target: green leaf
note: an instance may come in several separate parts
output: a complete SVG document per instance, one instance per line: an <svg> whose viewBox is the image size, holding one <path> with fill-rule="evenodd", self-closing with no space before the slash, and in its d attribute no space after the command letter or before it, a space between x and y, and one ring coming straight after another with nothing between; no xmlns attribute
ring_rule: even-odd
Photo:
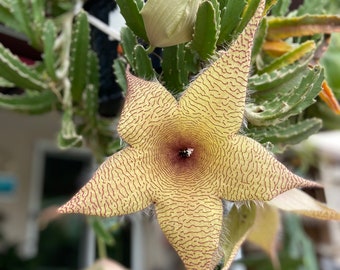
<svg viewBox="0 0 340 270"><path fill-rule="evenodd" d="M212 0L210 1L213 7L214 11L215 15L214 13L215 22L217 30L217 38L218 38L220 30L221 22L221 12L219 2L218 0Z"/></svg>
<svg viewBox="0 0 340 270"><path fill-rule="evenodd" d="M296 13L296 16L298 16L306 14L321 14L325 13L325 9L323 8L331 1L327 0L307 0L309 1L304 1L299 7Z"/></svg>
<svg viewBox="0 0 340 270"><path fill-rule="evenodd" d="M109 144L108 145L108 149L111 153L112 154L122 149L122 145L120 137L119 139L117 139L111 140Z"/></svg>
<svg viewBox="0 0 340 270"><path fill-rule="evenodd" d="M21 30L28 38L31 42L31 45L35 48L40 50L41 48L41 42L40 37L41 31L34 23L32 15L31 3L29 1L21 0L12 0L11 5L11 9L15 18L19 25Z"/></svg>
<svg viewBox="0 0 340 270"><path fill-rule="evenodd" d="M322 119L323 124L323 128L327 130L339 130L340 128L340 115L336 115L327 105L321 102L317 102L309 108L308 107L307 112L308 116L312 116L317 117Z"/></svg>
<svg viewBox="0 0 340 270"><path fill-rule="evenodd" d="M62 117L61 130L59 131L58 138L58 146L64 149L74 147L80 147L82 144L82 136L78 135L76 131L75 125L73 121L73 114L71 109L65 109Z"/></svg>
<svg viewBox="0 0 340 270"><path fill-rule="evenodd" d="M20 95L8 95L0 94L0 107L24 113L33 114L38 114L43 113L49 111L56 106L57 100L56 96L50 91L45 91L41 92L28 92L24 94Z"/></svg>
<svg viewBox="0 0 340 270"><path fill-rule="evenodd" d="M170 90L174 95L179 93L183 91L184 86L188 84L188 71L185 67L186 63L185 65L184 44L163 48L162 62L163 78L166 88Z"/></svg>
<svg viewBox="0 0 340 270"><path fill-rule="evenodd" d="M106 118L98 118L98 129L102 135L109 136L111 139L112 141L114 130L114 128L112 124L112 119ZM119 140L120 142L120 137Z"/></svg>
<svg viewBox="0 0 340 270"><path fill-rule="evenodd" d="M236 0L229 0L226 4L226 5L221 3L226 1L220 1L221 13L221 24L219 36L217 43L219 45L225 43L230 43L232 39L232 34L241 19L241 15L243 11L246 4L246 1L242 0L234 1Z"/></svg>
<svg viewBox="0 0 340 270"><path fill-rule="evenodd" d="M223 230L224 235L222 237L227 240L222 244L222 250L224 254L225 260L223 269L228 269L241 245L244 241L248 232L254 223L256 211L256 207L254 203L250 202L249 205L243 205L239 207L233 205L233 206L228 214L224 219L224 226L225 230Z"/></svg>
<svg viewBox="0 0 340 270"><path fill-rule="evenodd" d="M198 57L189 47L185 46L184 47L184 65L185 67L181 69L182 76L181 74L181 76L183 79L184 84L186 85L189 83L188 78L189 74L197 74L200 68L200 62ZM182 64L182 63L183 62L179 63Z"/></svg>
<svg viewBox="0 0 340 270"><path fill-rule="evenodd" d="M1 77L0 78L0 87L8 88L16 86L15 85L15 84L11 82L10 82L7 80Z"/></svg>
<svg viewBox="0 0 340 270"><path fill-rule="evenodd" d="M259 25L259 26L255 35L253 48L252 49L252 63L254 63L256 59L256 56L258 56L262 48L265 38L267 31L267 22L266 18L264 18Z"/></svg>
<svg viewBox="0 0 340 270"><path fill-rule="evenodd" d="M4 2L0 2L0 22L15 30L19 32L21 31L21 29L17 22L9 5Z"/></svg>
<svg viewBox="0 0 340 270"><path fill-rule="evenodd" d="M56 64L56 56L54 50L54 43L56 39L56 31L57 33L56 27L53 22L52 20L46 20L43 30L43 36L42 36L44 52L43 55L43 59L46 70L49 76L55 81L57 80L55 62Z"/></svg>
<svg viewBox="0 0 340 270"><path fill-rule="evenodd" d="M43 27L45 19L45 1L43 0L31 0L32 11L32 15L35 27L38 27L40 31Z"/></svg>
<svg viewBox="0 0 340 270"><path fill-rule="evenodd" d="M283 268L286 269L299 269L318 270L318 264L315 252L313 243L307 235L302 225L301 218L294 214L285 214L283 221L283 225L285 236L284 235L285 241L285 245L284 249L288 252L291 258L302 258L301 263L298 267L290 268Z"/></svg>
<svg viewBox="0 0 340 270"><path fill-rule="evenodd" d="M85 89L83 99L84 97L84 108L86 112L87 118L87 124L93 127L96 126L98 110L98 105L99 77L99 65L97 55L93 52L89 50L88 63L88 69L87 67L88 72L87 76L88 80Z"/></svg>
<svg viewBox="0 0 340 270"><path fill-rule="evenodd" d="M308 58L314 53L316 46L315 47L315 42L313 40L309 40L301 44L296 48L275 59L273 62L266 66L257 73L261 74L271 72L293 63L298 60L304 57Z"/></svg>
<svg viewBox="0 0 340 270"><path fill-rule="evenodd" d="M334 93L337 98L340 99L340 78L339 74L340 66L340 52L339 48L340 42L340 34L338 33L336 34L332 34L330 45L320 61L325 69L326 79L327 77L327 82L330 86Z"/></svg>
<svg viewBox="0 0 340 270"><path fill-rule="evenodd" d="M321 129L322 125L322 120L317 118L311 118L300 121L296 123L289 120L279 124L271 126L265 127L248 127L247 134L250 137L261 143L265 144L269 142L275 146L271 151L276 153L280 153L284 151L286 146L296 144L301 142L317 132Z"/></svg>
<svg viewBox="0 0 340 270"><path fill-rule="evenodd" d="M289 12L289 7L291 3L291 0L279 0L276 5L272 8L271 12L272 16L278 17L281 16L283 17L284 16Z"/></svg>
<svg viewBox="0 0 340 270"><path fill-rule="evenodd" d="M139 0L118 0L116 1L119 6L121 13L125 19L127 25L137 36L141 37L144 41L148 42L148 39L146 33L143 19L140 13L143 3L143 1Z"/></svg>
<svg viewBox="0 0 340 270"><path fill-rule="evenodd" d="M115 241L112 235L105 226L102 219L99 217L90 216L89 219L91 226L93 229L97 237L101 239L105 244L110 246L114 245Z"/></svg>
<svg viewBox="0 0 340 270"><path fill-rule="evenodd" d="M183 44L179 44L174 46L163 48L161 65L162 65L162 80L166 88L170 90L170 91L174 96L184 91L185 87L189 84L189 78L190 74L197 74L200 68L200 63L198 55L192 51L189 47Z"/></svg>
<svg viewBox="0 0 340 270"><path fill-rule="evenodd" d="M305 57L299 60L292 64L268 73L264 73L260 75L256 74L250 77L248 81L248 88L257 91L253 93L253 98L258 99L259 97L263 101L277 95L281 91L285 91L299 83L302 77L303 71L307 69L310 61L313 56L314 55L310 55L310 57Z"/></svg>
<svg viewBox="0 0 340 270"><path fill-rule="evenodd" d="M73 30L71 46L70 57L70 64L69 75L71 83L71 91L74 101L79 102L80 100L86 84L87 65L88 57L90 33L88 21L87 16L84 12L81 12L77 15Z"/></svg>
<svg viewBox="0 0 340 270"><path fill-rule="evenodd" d="M13 83L20 88L36 90L42 90L47 89L47 84L42 80L42 76L32 67L30 67L23 63L18 57L14 55L6 48L0 43L0 60L1 76L8 81Z"/></svg>
<svg viewBox="0 0 340 270"><path fill-rule="evenodd" d="M329 33L340 32L340 16L332 15L310 15L309 14L299 17L290 17L286 18L278 17L268 17L268 30L267 39L272 40L285 39L291 37L308 36L321 33Z"/></svg>
<svg viewBox="0 0 340 270"><path fill-rule="evenodd" d="M208 59L215 52L218 35L218 27L216 23L215 12L212 2L205 1L199 6L195 22L193 38L190 44L190 48L194 51L197 52L201 59L204 60Z"/></svg>
<svg viewBox="0 0 340 270"><path fill-rule="evenodd" d="M125 60L124 62L122 58L116 58L114 61L113 65L113 69L115 77L116 77L116 81L122 90L122 91L125 95L127 89L127 85L125 77L125 73L126 65Z"/></svg>
<svg viewBox="0 0 340 270"><path fill-rule="evenodd" d="M137 39L133 32L132 32L130 28L124 27L121 30L121 43L123 48L124 54L124 55L128 61L129 64L134 68L135 66L134 49L137 44Z"/></svg>
<svg viewBox="0 0 340 270"><path fill-rule="evenodd" d="M290 89L286 89L286 92L282 91L270 100L259 103L253 103L247 104L245 113L248 121L254 125L259 126L273 125L282 122L292 116L300 113L315 102L315 98L321 90L322 81L324 80L323 71L320 67L316 66L314 69L305 71L299 84L296 85Z"/></svg>
<svg viewBox="0 0 340 270"><path fill-rule="evenodd" d="M91 84L92 85L97 89L99 89L100 85L99 80L100 73L99 66L99 61L97 55L94 51L90 50L88 52L87 71L87 84Z"/></svg>
<svg viewBox="0 0 340 270"><path fill-rule="evenodd" d="M276 5L279 0L266 0L265 5L264 15L265 14L267 14L272 8L272 7Z"/></svg>
<svg viewBox="0 0 340 270"><path fill-rule="evenodd" d="M247 4L244 9L242 14L242 18L239 24L235 30L233 34L236 35L240 34L248 23L255 13L259 4L260 0L248 0Z"/></svg>
<svg viewBox="0 0 340 270"><path fill-rule="evenodd" d="M147 80L150 80L155 78L155 74L153 69L151 60L143 46L139 44L137 44L134 49L135 62L135 66L134 70L135 70L137 76L143 78Z"/></svg>

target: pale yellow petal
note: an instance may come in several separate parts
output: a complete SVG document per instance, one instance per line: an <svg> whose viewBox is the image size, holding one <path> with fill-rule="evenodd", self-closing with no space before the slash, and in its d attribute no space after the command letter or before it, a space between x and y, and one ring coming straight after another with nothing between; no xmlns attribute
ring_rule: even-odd
<svg viewBox="0 0 340 270"><path fill-rule="evenodd" d="M225 145L220 147L224 151L214 164L212 170L215 174L215 179L223 179L219 184L219 193L222 198L233 201L254 200L267 201L288 190L297 187L319 186L317 183L306 180L292 173L282 164L278 161L259 143L247 137L239 135L231 136Z"/></svg>
<svg viewBox="0 0 340 270"><path fill-rule="evenodd" d="M59 212L64 213L79 213L88 215L92 215L108 217L127 214L138 211L145 208L152 203L152 188L149 180L152 176L151 172L152 163L147 159L143 153L131 148L127 148L110 157L101 165L92 178L71 200L59 208Z"/></svg>
<svg viewBox="0 0 340 270"><path fill-rule="evenodd" d="M179 102L181 113L194 121L198 121L201 127L211 129L216 136L226 137L224 136L235 133L239 131L243 118L248 77L250 69L251 50L253 43L253 38L259 22L261 20L264 7L264 0L260 5L251 21L237 39L226 52L223 52L220 58L205 70L192 82L184 93Z"/></svg>
<svg viewBox="0 0 340 270"><path fill-rule="evenodd" d="M157 81L150 82L134 76L127 71L126 75L128 88L126 99L120 119L118 127L118 131L120 135L126 142L135 147L146 147L150 146L150 138L154 137L162 127L163 124L168 122L168 120L173 118L177 107L177 102L173 96Z"/></svg>
<svg viewBox="0 0 340 270"><path fill-rule="evenodd" d="M255 204L251 203L250 202L250 206L244 205L240 207L233 206L229 213L224 219L224 225L222 234L224 239L225 237L222 247L224 255L224 263L223 270L227 270L230 266L234 259L238 251L245 239L253 225L255 220L255 216L256 210Z"/></svg>
<svg viewBox="0 0 340 270"><path fill-rule="evenodd" d="M270 257L276 270L280 268L277 254L278 242L278 235L281 229L280 216L279 212L277 208L273 207L266 203L264 203L263 206L257 206L255 222L248 235L247 240L254 244L258 246L267 253Z"/></svg>
<svg viewBox="0 0 340 270"><path fill-rule="evenodd" d="M222 203L220 199L188 191L186 192L180 190L171 196L168 196L156 204L156 208L157 218L161 228L170 243L175 249L181 258L186 267L186 270L212 270L217 263L219 258L217 254L222 222Z"/></svg>
<svg viewBox="0 0 340 270"><path fill-rule="evenodd" d="M309 217L325 220L340 220L340 213L332 209L327 207L327 205L319 202L304 192L300 190L296 189L292 189L276 197L267 203L271 204L269 205L275 206L282 210L288 211L303 215Z"/></svg>

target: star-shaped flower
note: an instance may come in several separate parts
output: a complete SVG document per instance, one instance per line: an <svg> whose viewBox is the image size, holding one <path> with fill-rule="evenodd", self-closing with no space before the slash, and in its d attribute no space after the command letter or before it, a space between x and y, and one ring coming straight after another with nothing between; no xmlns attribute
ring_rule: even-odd
<svg viewBox="0 0 340 270"><path fill-rule="evenodd" d="M65 213L80 213L107 217L132 213L154 204L159 224L168 239L180 256L188 270L201 269L213 269L216 264L223 214L222 199L233 201L268 201L280 194L296 187L316 186L316 184L293 174L257 142L239 133L243 118L252 44L255 31L263 13L265 1L261 1L260 6L250 22L231 47L206 69L191 83L178 101L157 81L150 82L136 77L127 72L128 92L118 127L119 134L129 146L110 157L101 165L92 178L71 200L61 207L59 211Z"/></svg>

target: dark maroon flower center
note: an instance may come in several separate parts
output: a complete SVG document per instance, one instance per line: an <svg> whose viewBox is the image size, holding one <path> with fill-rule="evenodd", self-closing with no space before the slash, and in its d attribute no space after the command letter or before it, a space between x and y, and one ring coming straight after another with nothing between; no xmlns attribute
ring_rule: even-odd
<svg viewBox="0 0 340 270"><path fill-rule="evenodd" d="M186 159L184 158L189 158L193 153L194 149L192 148L182 148L184 149L180 149L178 153L178 156L181 158Z"/></svg>

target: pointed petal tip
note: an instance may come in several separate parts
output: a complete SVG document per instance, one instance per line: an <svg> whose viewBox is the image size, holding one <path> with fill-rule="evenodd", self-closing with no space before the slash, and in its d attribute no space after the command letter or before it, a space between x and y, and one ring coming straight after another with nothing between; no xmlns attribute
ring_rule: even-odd
<svg viewBox="0 0 340 270"><path fill-rule="evenodd" d="M90 207L88 207L88 202L86 202L86 186L77 193L70 199L58 208L58 213L63 214L80 214L91 215L93 211L92 212Z"/></svg>
<svg viewBox="0 0 340 270"><path fill-rule="evenodd" d="M57 212L61 214L65 214L66 213L64 205L60 207L57 209Z"/></svg>
<svg viewBox="0 0 340 270"><path fill-rule="evenodd" d="M61 214L74 214L93 215L100 215L100 213L89 207L86 207L84 203L83 207L81 204L84 202L79 202L79 200L76 204L77 197L77 193L73 198L61 206L57 209L57 212Z"/></svg>
<svg viewBox="0 0 340 270"><path fill-rule="evenodd" d="M314 181L308 180L303 179L302 185L299 187L304 188L322 188L324 187L320 184Z"/></svg>
<svg viewBox="0 0 340 270"><path fill-rule="evenodd" d="M291 182L290 185L288 185L286 189L282 189L280 193L275 195L272 199L273 199L277 196L279 196L284 193L285 193L294 189L323 189L323 186L320 184L314 181L305 179L301 177L290 172L287 179Z"/></svg>
<svg viewBox="0 0 340 270"><path fill-rule="evenodd" d="M58 213L63 214L68 214L77 213L72 205L70 205L70 201L68 201L57 209Z"/></svg>
<svg viewBox="0 0 340 270"><path fill-rule="evenodd" d="M68 201L64 204L59 207L57 211L61 214L80 214L87 215L104 216L108 216L108 214L104 211L102 211L101 205L99 205L92 200L94 194L88 188L86 185Z"/></svg>

